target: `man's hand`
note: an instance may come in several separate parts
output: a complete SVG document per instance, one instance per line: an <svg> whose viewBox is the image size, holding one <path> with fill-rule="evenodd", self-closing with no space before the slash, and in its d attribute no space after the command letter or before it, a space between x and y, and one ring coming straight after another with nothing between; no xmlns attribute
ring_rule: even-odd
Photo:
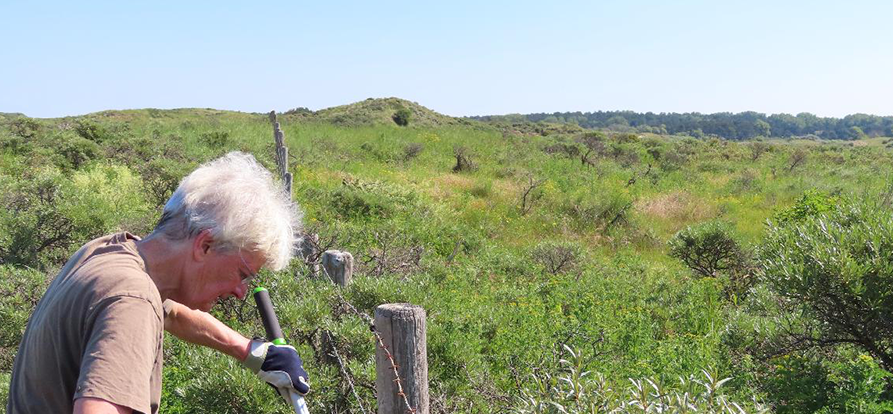
<svg viewBox="0 0 893 414"><path fill-rule="evenodd" d="M283 390L288 391L294 391L301 395L306 395L309 391L308 376L302 365L302 361L293 347L288 345L275 345L269 342L263 342L252 340L250 345L248 357L242 363L260 378L278 390L281 394Z"/></svg>

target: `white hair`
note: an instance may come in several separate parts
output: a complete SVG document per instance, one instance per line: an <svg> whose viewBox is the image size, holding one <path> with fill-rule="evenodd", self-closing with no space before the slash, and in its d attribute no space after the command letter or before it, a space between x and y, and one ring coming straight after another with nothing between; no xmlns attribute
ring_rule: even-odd
<svg viewBox="0 0 893 414"><path fill-rule="evenodd" d="M231 152L222 157L203 164L183 179L164 207L161 219L150 237L159 234L170 240L181 240L194 237L204 230L210 230L213 241L213 248L218 251L246 250L261 253L266 260L264 265L276 271L286 267L292 256L297 234L300 230L302 213L281 185L274 181L271 173L258 163L252 155L239 152Z"/></svg>

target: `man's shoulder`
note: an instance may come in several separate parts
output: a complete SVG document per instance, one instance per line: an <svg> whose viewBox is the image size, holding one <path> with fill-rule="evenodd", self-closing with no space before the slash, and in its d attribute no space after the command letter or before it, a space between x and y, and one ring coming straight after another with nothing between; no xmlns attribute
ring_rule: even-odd
<svg viewBox="0 0 893 414"><path fill-rule="evenodd" d="M89 301L95 304L107 299L117 297L132 297L144 299L153 305L157 313L161 314L162 304L160 295L152 279L148 274L143 260L136 249L134 242L140 239L125 233L120 233L95 239L84 246L82 259L69 270L71 274L65 275L67 290L81 290L90 297Z"/></svg>

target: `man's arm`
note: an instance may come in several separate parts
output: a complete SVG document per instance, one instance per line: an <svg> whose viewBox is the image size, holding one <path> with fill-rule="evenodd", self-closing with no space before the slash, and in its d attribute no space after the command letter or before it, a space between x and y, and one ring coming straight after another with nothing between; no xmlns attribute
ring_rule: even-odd
<svg viewBox="0 0 893 414"><path fill-rule="evenodd" d="M180 339L192 343L211 348L231 356L239 361L244 361L249 351L250 340L228 327L206 312L191 309L186 306L167 299L165 306L168 311L164 323L164 329Z"/></svg>
<svg viewBox="0 0 893 414"><path fill-rule="evenodd" d="M73 414L132 414L132 409L112 403L102 399L96 398L85 397L76 399L73 410Z"/></svg>

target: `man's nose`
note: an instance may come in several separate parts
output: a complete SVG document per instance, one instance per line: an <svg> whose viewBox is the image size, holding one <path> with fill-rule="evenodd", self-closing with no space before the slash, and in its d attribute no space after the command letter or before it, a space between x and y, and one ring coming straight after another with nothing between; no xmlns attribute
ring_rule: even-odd
<svg viewBox="0 0 893 414"><path fill-rule="evenodd" d="M243 282L242 282L237 285L233 291L233 293L239 300L243 300L245 297L247 293L247 288L248 290L247 284Z"/></svg>

